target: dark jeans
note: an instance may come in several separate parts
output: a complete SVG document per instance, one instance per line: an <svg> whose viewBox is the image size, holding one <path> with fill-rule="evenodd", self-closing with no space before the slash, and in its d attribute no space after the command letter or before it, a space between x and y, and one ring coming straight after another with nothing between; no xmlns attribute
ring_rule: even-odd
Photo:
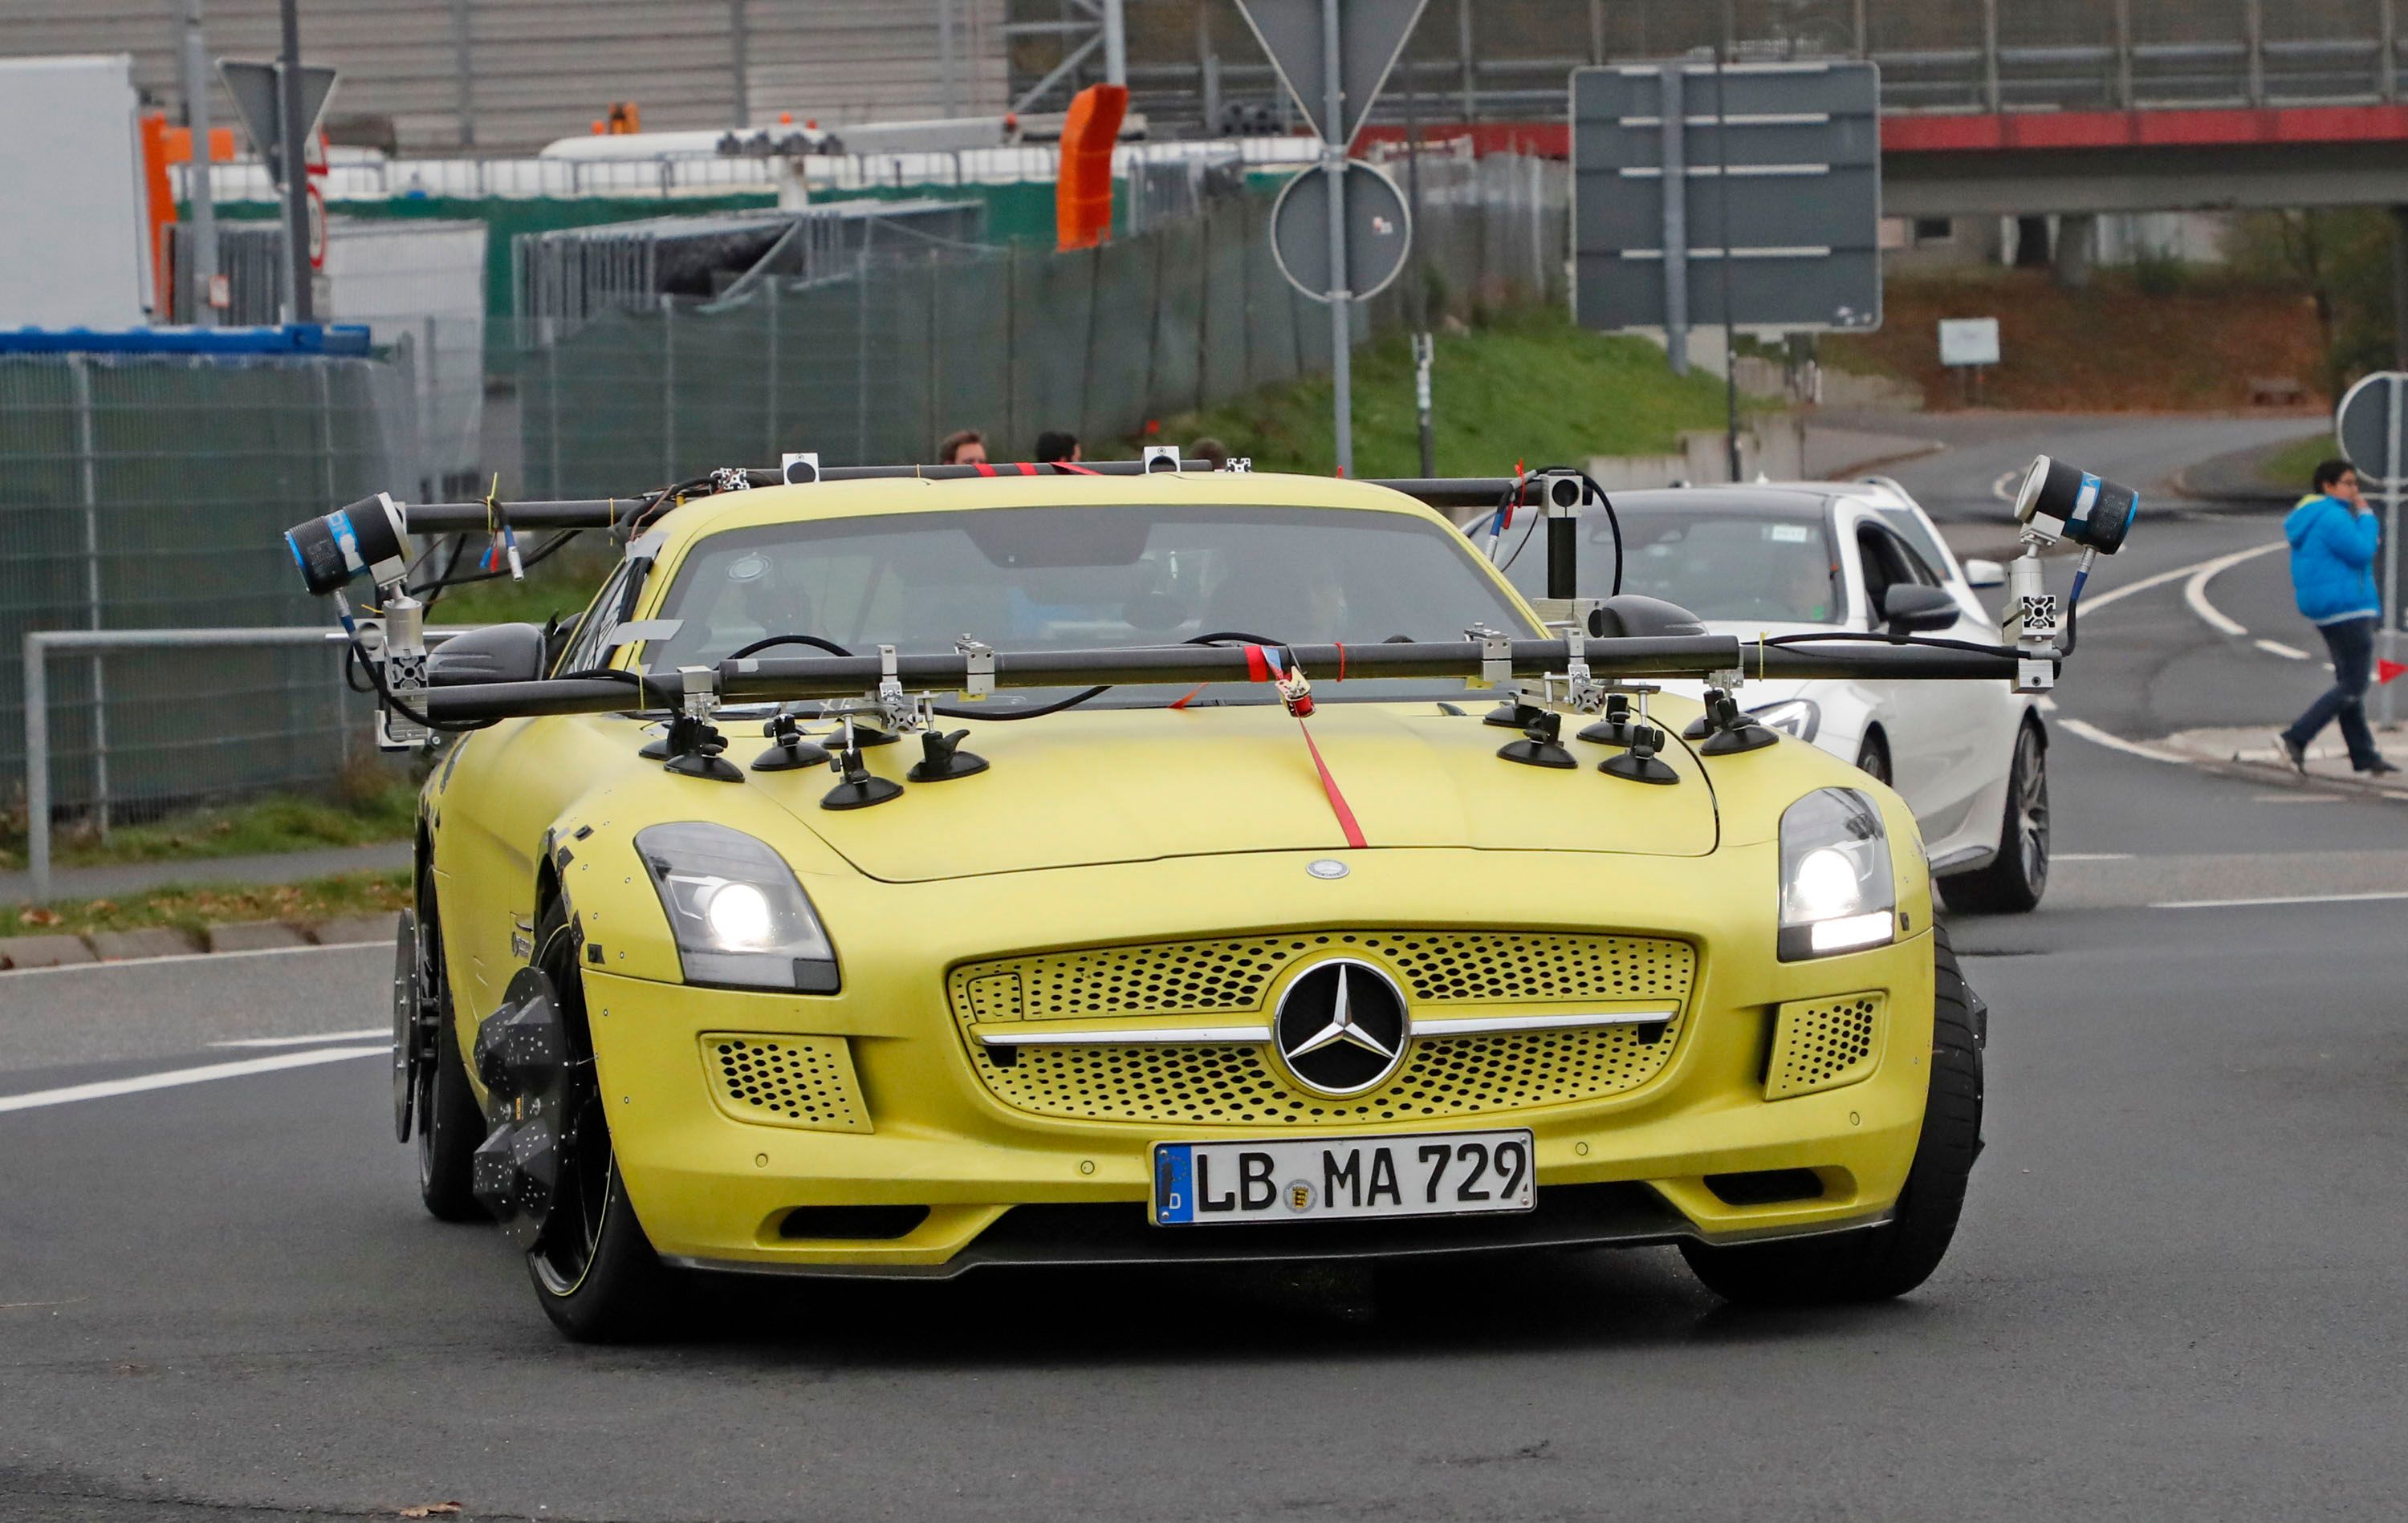
<svg viewBox="0 0 2408 1523"><path fill-rule="evenodd" d="M2284 733L2293 744L2304 749L2329 722L2338 719L2353 766L2362 771L2381 758L2366 719L2364 700L2372 676L2378 619L2362 618L2319 627L2330 653L2334 671L2334 686L2321 696Z"/></svg>

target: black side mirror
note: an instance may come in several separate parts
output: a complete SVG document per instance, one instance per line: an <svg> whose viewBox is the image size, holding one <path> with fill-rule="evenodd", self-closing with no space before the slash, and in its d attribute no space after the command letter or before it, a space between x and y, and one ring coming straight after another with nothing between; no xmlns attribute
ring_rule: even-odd
<svg viewBox="0 0 2408 1523"><path fill-rule="evenodd" d="M437 687L502 682L534 681L546 672L546 640L543 629L531 623L504 623L485 626L465 633L429 649L427 663L428 685Z"/></svg>
<svg viewBox="0 0 2408 1523"><path fill-rule="evenodd" d="M1962 611L1950 591L1941 588L1910 583L1891 584L1878 601L1877 614L1892 634L1904 634L1934 632L1950 628L1956 622Z"/></svg>

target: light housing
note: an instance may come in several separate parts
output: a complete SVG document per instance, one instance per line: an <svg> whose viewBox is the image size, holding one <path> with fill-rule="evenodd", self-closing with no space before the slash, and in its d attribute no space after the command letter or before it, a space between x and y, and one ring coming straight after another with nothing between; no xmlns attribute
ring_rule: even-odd
<svg viewBox="0 0 2408 1523"><path fill-rule="evenodd" d="M1749 717L1761 725L1809 743L1814 740L1819 730L1820 717L1819 705L1810 699L1800 697L1778 702L1749 711Z"/></svg>
<svg viewBox="0 0 2408 1523"><path fill-rule="evenodd" d="M695 985L833 994L841 985L833 946L789 864L759 839L722 825L689 820L651 826L638 833L634 839L673 931L685 983Z"/></svg>
<svg viewBox="0 0 2408 1523"><path fill-rule="evenodd" d="M1896 895L1888 846L1879 809L1870 795L1856 789L1825 788L1804 795L1784 811L1780 827L1781 887L1777 950L1782 961L1804 961L1889 945L1896 937Z"/></svg>

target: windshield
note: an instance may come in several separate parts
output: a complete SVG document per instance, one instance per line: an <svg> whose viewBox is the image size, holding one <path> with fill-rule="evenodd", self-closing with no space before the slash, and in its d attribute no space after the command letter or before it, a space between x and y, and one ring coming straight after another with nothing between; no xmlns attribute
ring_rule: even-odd
<svg viewBox="0 0 2408 1523"><path fill-rule="evenodd" d="M1670 601L1706 619L1814 623L1843 622L1844 604L1826 522L1819 513L1775 514L1719 511L1709 507L1617 506L1627 557L1622 591ZM1609 594L1613 560L1612 533L1605 514L1591 511L1581 516L1580 596L1599 597ZM1529 596L1544 591L1543 544L1513 560L1508 576Z"/></svg>
<svg viewBox="0 0 2408 1523"><path fill-rule="evenodd" d="M904 653L950 652L964 634L1005 650L1156 647L1230 633L1283 644L1457 639L1474 623L1527 635L1536 633L1503 591L1480 573L1460 535L1411 516L1372 511L1274 507L1117 505L1020 508L887 515L734 530L706 538L683 559L658 615L681 621L674 637L646 644L643 662L652 671L717 661L753 642L780 634L809 634L862 654L884 643ZM1391 700L1460 692L1460 682L1393 679L1316 685L1316 697ZM1209 687L1194 703L1273 701L1267 689L1238 684ZM1185 690L1129 687L1105 699L1130 705L1168 703ZM996 704L1039 704L1063 695L1061 689L997 692Z"/></svg>

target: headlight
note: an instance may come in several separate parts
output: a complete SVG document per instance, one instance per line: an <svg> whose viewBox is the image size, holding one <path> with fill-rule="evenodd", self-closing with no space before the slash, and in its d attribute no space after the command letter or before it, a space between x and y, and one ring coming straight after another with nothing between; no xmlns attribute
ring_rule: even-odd
<svg viewBox="0 0 2408 1523"><path fill-rule="evenodd" d="M1819 728L1819 705L1811 700L1799 698L1773 704L1750 711L1750 717L1761 725L1788 734L1802 741L1813 742Z"/></svg>
<svg viewBox="0 0 2408 1523"><path fill-rule="evenodd" d="M690 984L834 993L840 985L832 946L790 866L762 841L726 827L698 821L652 825L634 838L673 929L685 981Z"/></svg>
<svg viewBox="0 0 2408 1523"><path fill-rule="evenodd" d="M1895 938L1895 896L1888 848L1879 812L1868 794L1855 789L1826 788L1802 797L1784 811L1780 829L1782 887L1777 954L1783 961L1799 961L1887 944Z"/></svg>

